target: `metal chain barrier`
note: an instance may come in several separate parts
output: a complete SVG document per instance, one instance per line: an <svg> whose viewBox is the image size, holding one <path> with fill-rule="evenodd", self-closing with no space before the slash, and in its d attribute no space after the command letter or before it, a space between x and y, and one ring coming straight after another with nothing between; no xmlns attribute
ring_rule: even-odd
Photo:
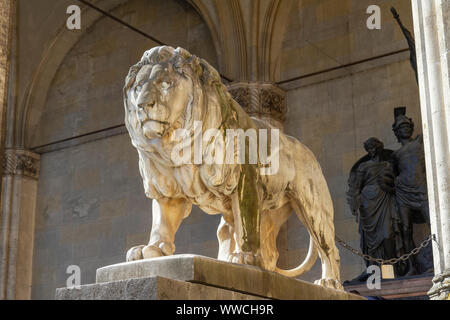
<svg viewBox="0 0 450 320"><path fill-rule="evenodd" d="M422 249L426 247L430 244L432 240L436 240L434 234L430 234L428 238L423 241L420 245L412 250L412 251L397 258L394 258L387 260L372 257L352 247L346 243L337 236L335 236L336 241L343 247L348 250L352 252L352 253L361 257L365 260L375 262L381 265L389 264L393 265L401 261L405 261L409 259L413 255L418 254Z"/></svg>

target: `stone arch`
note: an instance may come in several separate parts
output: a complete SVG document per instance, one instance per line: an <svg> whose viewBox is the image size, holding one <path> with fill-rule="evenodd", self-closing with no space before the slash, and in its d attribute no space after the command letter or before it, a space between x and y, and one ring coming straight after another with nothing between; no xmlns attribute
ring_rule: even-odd
<svg viewBox="0 0 450 320"><path fill-rule="evenodd" d="M216 53L218 60L220 70L224 70L224 63L225 63L223 55L222 46L220 38L220 31L217 24L217 16L214 11L213 11L208 7L208 3L206 3L201 0L187 0L188 3L193 7L206 23L209 29L216 49Z"/></svg>
<svg viewBox="0 0 450 320"><path fill-rule="evenodd" d="M43 54L38 67L33 76L26 90L26 93L23 101L19 106L17 123L14 131L15 139L20 146L28 147L28 136L38 124L40 112L44 109L47 95L49 89L52 81L65 57L73 47L83 36L85 32L75 32L68 30L65 26L61 26L60 30L57 35L51 42ZM103 17L101 14L84 6L82 9L83 25L87 28ZM126 2L128 0L100 0L95 2L96 5L100 6L106 10L110 10Z"/></svg>
<svg viewBox="0 0 450 320"><path fill-rule="evenodd" d="M216 47L221 49L218 53L221 70L234 81L275 81L279 79L280 60L282 44L288 21L288 17L294 0L242 1L238 0L222 1L196 0L189 0L206 21L213 35Z"/></svg>
<svg viewBox="0 0 450 320"><path fill-rule="evenodd" d="M277 0L272 2L270 8L268 9L264 18L261 43L264 50L261 61L260 62L263 75L265 81L278 81L280 76L281 53L283 40L288 23L287 22L294 0Z"/></svg>
<svg viewBox="0 0 450 320"><path fill-rule="evenodd" d="M16 144L22 147L30 148L30 138L38 127L40 119L40 115L45 108L48 93L51 87L52 82L65 58L73 48L84 36L87 30L101 19L105 17L102 14L83 5L82 10L82 21L83 27L82 31L75 32L67 29L65 25L61 26L59 31L46 48L40 60L39 65L26 89L26 92L22 101L18 106L16 123L13 133ZM200 16L206 24L212 37L218 60L221 61L219 42L216 31L213 25L211 18L203 8L201 4L195 4L196 0L189 1L188 5L192 6ZM98 0L91 2L106 11L110 12L123 5L130 0Z"/></svg>

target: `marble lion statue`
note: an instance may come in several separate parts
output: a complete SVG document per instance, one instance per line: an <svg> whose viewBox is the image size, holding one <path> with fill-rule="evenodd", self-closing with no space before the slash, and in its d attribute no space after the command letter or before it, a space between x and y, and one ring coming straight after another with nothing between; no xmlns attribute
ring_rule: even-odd
<svg viewBox="0 0 450 320"><path fill-rule="evenodd" d="M140 62L130 68L124 89L125 123L139 156L139 165L146 196L153 199L152 214L152 227L148 244L134 247L128 250L126 260L131 261L171 255L175 252L174 238L184 218L188 217L194 204L210 215L223 214L217 232L219 247L218 260L253 265L291 277L296 277L311 269L319 255L322 266L322 277L314 283L327 287L342 289L340 282L340 257L334 241L333 205L331 197L320 166L312 152L297 140L282 133L265 140L268 144L278 142L277 148L270 153L281 165L275 170L263 172L268 166L268 161L251 161L250 143L244 142L245 161L206 161L205 158L220 154L225 148L232 150L232 160L242 154L242 144L236 143L236 135L224 144L222 137L232 130L243 132L254 130L260 137L262 130L278 130L261 120L249 117L238 103L232 98L216 70L205 61L183 49L160 45L145 52ZM277 267L278 253L276 241L280 228L294 211L310 234L309 251L304 261L294 269L284 270ZM173 160L176 153L183 149L183 162ZM197 142L202 142L202 147L198 153L190 147Z"/></svg>

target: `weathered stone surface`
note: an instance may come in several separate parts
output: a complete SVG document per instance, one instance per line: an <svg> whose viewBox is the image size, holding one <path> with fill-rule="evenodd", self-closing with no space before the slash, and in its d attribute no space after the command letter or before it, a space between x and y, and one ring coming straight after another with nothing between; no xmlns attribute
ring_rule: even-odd
<svg viewBox="0 0 450 320"><path fill-rule="evenodd" d="M264 297L275 299L314 300L341 300L364 299L359 296L345 292L323 287L304 281L290 278L252 266L235 264L224 262L214 259L196 255L177 255L136 261L118 264L97 269L97 284L114 282L132 278L146 278L158 276L184 281L207 285Z"/></svg>
<svg viewBox="0 0 450 320"><path fill-rule="evenodd" d="M56 290L56 300L256 300L262 298L210 286L186 282L160 277L151 277L149 278L131 279L121 281L86 285L75 288L61 288Z"/></svg>

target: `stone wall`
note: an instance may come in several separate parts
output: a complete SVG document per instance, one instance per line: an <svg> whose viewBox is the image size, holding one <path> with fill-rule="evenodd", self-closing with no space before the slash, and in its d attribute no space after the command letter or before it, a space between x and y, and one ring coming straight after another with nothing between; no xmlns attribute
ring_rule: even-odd
<svg viewBox="0 0 450 320"><path fill-rule="evenodd" d="M283 49L281 55L281 71L280 80L284 80L301 75L306 75L338 66L376 57L388 53L407 48L407 44L401 31L393 17L390 8L395 7L400 15L403 24L413 33L411 6L410 0L300 0L294 2L291 12L289 24L283 42ZM366 22L370 15L365 12L370 5L378 5L381 10L381 30L368 30Z"/></svg>

